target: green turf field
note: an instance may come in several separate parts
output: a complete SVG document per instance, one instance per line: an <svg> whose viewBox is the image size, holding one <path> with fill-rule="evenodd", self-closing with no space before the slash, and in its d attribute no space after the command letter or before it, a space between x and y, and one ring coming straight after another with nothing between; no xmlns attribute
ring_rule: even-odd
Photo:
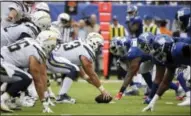
<svg viewBox="0 0 191 116"><path fill-rule="evenodd" d="M170 91L170 89L157 103L155 109L155 111L153 112L142 113L141 111L146 105L142 104L143 100L143 91L141 91L141 95L139 96L133 96L129 97L126 96L121 99L123 100L117 101L113 101L117 103L109 104L99 104L95 103L94 99L99 93L99 91L95 88L87 83L79 82L74 82L70 91L69 90L69 95L78 100L76 104L58 104L54 107L51 107L54 112L53 115L57 114L64 115L86 115L90 114L95 115L102 115L100 114L107 115L158 115L190 115L190 107L179 107L176 105L179 101L176 100L174 95L174 91ZM12 114L20 115L43 114L42 111L41 106L39 101L33 108L25 108L21 109L24 111L17 111ZM105 88L108 89L113 96L115 95L121 85L121 83L104 83ZM57 83L52 83L52 88L57 94L59 87L55 84ZM171 104L166 105L166 102L171 102Z"/></svg>

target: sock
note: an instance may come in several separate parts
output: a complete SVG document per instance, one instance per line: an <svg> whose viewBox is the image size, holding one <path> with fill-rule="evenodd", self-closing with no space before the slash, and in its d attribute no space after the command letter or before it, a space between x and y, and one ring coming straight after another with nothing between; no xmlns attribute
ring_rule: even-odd
<svg viewBox="0 0 191 116"><path fill-rule="evenodd" d="M33 97L34 98L38 98L38 96L34 83L34 81L32 81L32 82L28 88L29 95Z"/></svg>
<svg viewBox="0 0 191 116"><path fill-rule="evenodd" d="M137 86L135 84L131 86L132 90L136 90L134 91L138 90Z"/></svg>
<svg viewBox="0 0 191 116"><path fill-rule="evenodd" d="M150 72L146 72L148 73L142 74L142 76L150 89L152 88L152 77Z"/></svg>
<svg viewBox="0 0 191 116"><path fill-rule="evenodd" d="M1 86L1 92L6 91L7 85L7 83L3 83Z"/></svg>
<svg viewBox="0 0 191 116"><path fill-rule="evenodd" d="M4 101L10 99L10 95L6 92L2 94L1 97L1 101Z"/></svg>
<svg viewBox="0 0 191 116"><path fill-rule="evenodd" d="M120 92L124 93L124 92L126 89L126 87L122 86L120 90Z"/></svg>
<svg viewBox="0 0 191 116"><path fill-rule="evenodd" d="M171 82L169 86L169 88L174 90L177 91L178 90L178 86L175 84Z"/></svg>
<svg viewBox="0 0 191 116"><path fill-rule="evenodd" d="M191 96L191 92L189 91L187 92L186 93L186 97L190 97Z"/></svg>
<svg viewBox="0 0 191 116"><path fill-rule="evenodd" d="M183 76L183 73L180 73L177 78L177 79L185 92L188 92L189 90L187 86L186 87L186 82Z"/></svg>
<svg viewBox="0 0 191 116"><path fill-rule="evenodd" d="M154 96L159 86L159 85L153 82L151 91L149 95L149 97L151 100Z"/></svg>
<svg viewBox="0 0 191 116"><path fill-rule="evenodd" d="M73 82L73 80L68 77L64 77L66 78L63 80L62 86L59 92L59 95L63 95L63 94L67 93L71 86Z"/></svg>

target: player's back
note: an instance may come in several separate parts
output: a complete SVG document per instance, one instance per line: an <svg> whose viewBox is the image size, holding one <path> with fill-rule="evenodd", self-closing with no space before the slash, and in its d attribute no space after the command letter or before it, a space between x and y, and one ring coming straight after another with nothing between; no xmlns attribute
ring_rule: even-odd
<svg viewBox="0 0 191 116"><path fill-rule="evenodd" d="M89 60L93 61L95 58L95 54L91 47L85 43L78 40L73 41L68 43L58 45L52 52L54 54L52 55L64 57L69 60L73 63L77 65L81 65L80 56L84 56L88 58Z"/></svg>
<svg viewBox="0 0 191 116"><path fill-rule="evenodd" d="M37 42L38 41L31 39L33 38L25 38L22 40L20 40L8 46L5 46L1 48L1 54L3 58L5 61L10 63L18 67L27 68L29 67L29 57L32 56L36 57L39 62L44 62L46 57L45 58L45 54L40 46Z"/></svg>
<svg viewBox="0 0 191 116"><path fill-rule="evenodd" d="M8 43L8 45L24 37L24 36L35 38L38 34L40 31L38 29L33 23L29 22L25 22L25 23L18 24L14 24L10 26L5 28L1 28L1 46L7 45Z"/></svg>
<svg viewBox="0 0 191 116"><path fill-rule="evenodd" d="M172 47L171 52L173 63L177 65L182 65L180 64L185 65L190 65L191 63L191 62L190 58L187 58L183 56L183 54L182 50L184 46L189 45L186 43L182 42L179 42L175 43Z"/></svg>

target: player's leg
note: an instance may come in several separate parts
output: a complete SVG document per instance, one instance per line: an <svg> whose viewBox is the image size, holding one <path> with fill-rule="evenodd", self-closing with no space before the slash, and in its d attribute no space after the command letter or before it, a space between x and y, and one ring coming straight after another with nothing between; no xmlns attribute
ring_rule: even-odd
<svg viewBox="0 0 191 116"><path fill-rule="evenodd" d="M190 88L189 89L190 85L185 84L190 82L187 81L190 81L190 73L191 73L190 69L191 71L190 66L188 66L187 69L184 70L181 74L179 78L182 80L178 81L181 83L182 82L181 86L183 84L182 88L183 88L186 93L186 97L184 101L178 104L178 106L190 106L190 93L191 95Z"/></svg>
<svg viewBox="0 0 191 116"><path fill-rule="evenodd" d="M163 79L166 68L165 67L160 65L156 65L156 73L155 78L152 85L151 91L148 97L146 98L148 99L145 99L144 103L148 104L154 96L158 88L160 83L161 83L162 79Z"/></svg>
<svg viewBox="0 0 191 116"><path fill-rule="evenodd" d="M14 72L11 77L12 78L19 78L19 80L15 81L16 80L12 81L8 80L8 83L6 91L1 95L1 109L5 111L12 112L9 108L5 103L6 101L10 99L11 96L14 97L18 96L18 92L21 91L25 91L32 81L32 79L31 75L18 68L14 67ZM1 68L2 72L1 70L1 77L5 78L7 74L6 70L3 70L3 68ZM7 78L10 78L8 75Z"/></svg>
<svg viewBox="0 0 191 116"><path fill-rule="evenodd" d="M66 74L66 77L64 79L59 92L59 96L57 100L57 103L75 103L75 100L73 99L69 96L67 94L73 82L77 77L77 71L79 71L78 67L70 62L70 61L62 57L57 57L53 56L47 61L47 65L50 71L51 70L52 72Z"/></svg>

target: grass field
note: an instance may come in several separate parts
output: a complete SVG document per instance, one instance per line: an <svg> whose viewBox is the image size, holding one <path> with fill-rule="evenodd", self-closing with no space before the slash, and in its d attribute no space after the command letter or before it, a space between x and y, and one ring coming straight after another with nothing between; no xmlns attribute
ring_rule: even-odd
<svg viewBox="0 0 191 116"><path fill-rule="evenodd" d="M70 88L69 95L71 96L77 100L77 104L58 104L54 107L51 107L54 112L52 115L104 115L190 115L190 107L178 107L176 104L180 102L176 100L174 95L174 91L170 91L170 89L157 103L154 112L146 112L144 113L140 111L147 105L142 104L143 100L143 91L141 91L141 95L139 96L125 96L119 101L113 101L117 103L107 104L97 104L94 100L95 96L99 94L98 90L87 83L79 82L74 82L71 89ZM12 114L19 115L36 115L43 114L41 108L40 102L37 102L35 106L32 108L23 108L22 111L17 111ZM117 92L120 86L121 86L121 82L117 83L104 83L105 88L114 96ZM51 84L53 91L57 93L59 89L55 82ZM171 104L166 104L166 102L171 102ZM3 114L1 113L1 115L5 115Z"/></svg>

